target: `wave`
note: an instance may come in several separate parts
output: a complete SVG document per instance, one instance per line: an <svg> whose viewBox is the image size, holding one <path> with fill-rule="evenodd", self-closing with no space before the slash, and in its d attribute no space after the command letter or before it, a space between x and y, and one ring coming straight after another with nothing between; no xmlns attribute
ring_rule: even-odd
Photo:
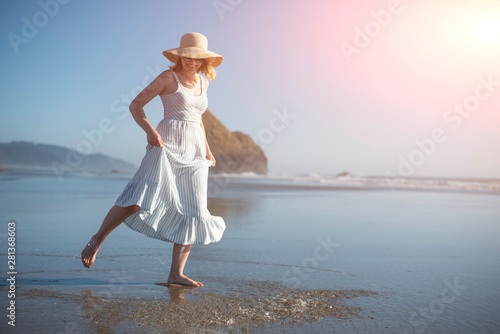
<svg viewBox="0 0 500 334"><path fill-rule="evenodd" d="M357 176L345 172L340 174L299 173L277 172L270 172L266 174L259 174L251 172L242 173L209 173L209 180L225 179L222 184L230 183L234 185L242 184L248 187L283 189L312 189L325 190L329 189L338 190L379 190L383 189L396 190L447 191L470 192L479 193L500 194L500 179L472 178L411 177ZM0 182L18 178L42 176L57 176L52 170L43 168L13 169L0 171ZM106 173L84 172L74 172L67 175L73 177L119 179L130 180L134 173Z"/></svg>
<svg viewBox="0 0 500 334"><path fill-rule="evenodd" d="M267 174L258 174L249 172L237 174L222 173L209 176L212 178L230 178L232 182L250 184L257 186L276 187L282 188L286 187L316 189L369 189L414 190L439 191L452 191L486 193L491 193L500 194L500 179L460 178L416 177L406 177L362 176L357 176L344 173L338 175L332 174L302 173L270 172Z"/></svg>

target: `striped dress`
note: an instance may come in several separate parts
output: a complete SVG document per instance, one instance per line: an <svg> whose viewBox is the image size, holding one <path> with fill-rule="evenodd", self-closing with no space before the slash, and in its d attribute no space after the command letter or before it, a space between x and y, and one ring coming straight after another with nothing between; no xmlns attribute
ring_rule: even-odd
<svg viewBox="0 0 500 334"><path fill-rule="evenodd" d="M202 92L200 96L195 96L187 91L180 82L177 76L173 71L178 88L173 94L160 95L164 106L164 119L160 121L156 129L166 145L159 147L147 144L146 153L137 171L120 196L116 199L115 205L122 207L137 205L142 209L127 218L124 222L128 227L149 237L185 245L194 244L207 244L219 241L225 229L225 223L222 217L212 216L207 208L207 187L209 167L213 162L206 158L205 138L201 124L202 114L207 110L208 100L203 85L203 81L200 74Z"/></svg>

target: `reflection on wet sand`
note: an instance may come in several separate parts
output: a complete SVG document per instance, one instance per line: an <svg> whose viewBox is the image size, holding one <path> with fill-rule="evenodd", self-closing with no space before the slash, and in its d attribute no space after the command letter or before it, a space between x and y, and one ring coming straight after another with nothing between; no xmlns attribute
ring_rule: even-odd
<svg viewBox="0 0 500 334"><path fill-rule="evenodd" d="M184 300L186 291L187 292L189 292L189 290L201 288L201 287L190 286L174 285L168 285L165 283L157 283L157 285L167 287L170 296L170 300L175 301L180 301Z"/></svg>
<svg viewBox="0 0 500 334"><path fill-rule="evenodd" d="M194 333L206 330L237 330L246 334L254 329L275 323L292 326L304 323L315 323L326 317L345 319L359 317L360 308L347 306L344 301L355 297L376 295L377 292L365 290L308 290L288 288L281 284L272 282L247 281L230 283L225 286L226 291L216 291L177 286L168 286L165 294L152 297L130 297L102 296L94 294L91 290L85 290L79 295L36 289L24 290L33 298L58 298L81 305L82 316L87 319L92 326L92 330L101 333L114 330L121 325L139 329L183 333L187 331Z"/></svg>
<svg viewBox="0 0 500 334"><path fill-rule="evenodd" d="M207 207L211 214L217 216L221 216L225 219L232 222L237 221L238 223L246 221L241 219L236 220L232 218L245 217L254 212L259 212L260 206L264 205L264 199L260 198L236 198L222 197L220 198L208 198L207 203Z"/></svg>

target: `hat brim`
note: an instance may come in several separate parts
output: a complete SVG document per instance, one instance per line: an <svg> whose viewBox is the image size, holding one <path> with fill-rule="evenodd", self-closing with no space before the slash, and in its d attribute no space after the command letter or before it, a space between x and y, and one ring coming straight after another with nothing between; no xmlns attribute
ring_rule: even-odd
<svg viewBox="0 0 500 334"><path fill-rule="evenodd" d="M222 62L223 58L224 57L220 55L213 52L196 47L186 47L182 48L177 48L172 49L164 51L163 50L163 54L166 58L175 63L180 56L197 59L201 59L214 58L213 67L218 67Z"/></svg>

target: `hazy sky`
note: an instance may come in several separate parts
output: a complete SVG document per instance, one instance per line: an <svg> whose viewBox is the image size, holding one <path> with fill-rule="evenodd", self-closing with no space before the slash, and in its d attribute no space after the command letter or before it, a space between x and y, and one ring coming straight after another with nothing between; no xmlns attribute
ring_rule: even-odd
<svg viewBox="0 0 500 334"><path fill-rule="evenodd" d="M270 172L337 173L346 170L359 175L439 176L462 177L500 177L500 1L469 0L371 1L252 0L126 1L11 0L1 2L2 114L0 142L22 140L61 145L71 148L104 153L139 165L147 143L145 134L128 112L129 101L170 63L161 51L179 46L180 37L187 32L200 32L207 36L210 50L225 56L208 91L209 109L232 131L241 131L253 137L268 157ZM145 109L151 123L156 126L163 116L162 104L158 96Z"/></svg>

